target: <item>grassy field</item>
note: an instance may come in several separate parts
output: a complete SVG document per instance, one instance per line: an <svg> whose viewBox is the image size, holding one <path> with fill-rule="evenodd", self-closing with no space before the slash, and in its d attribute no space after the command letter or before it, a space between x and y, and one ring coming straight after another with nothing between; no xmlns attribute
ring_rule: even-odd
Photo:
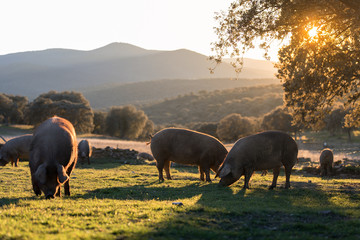
<svg viewBox="0 0 360 240"><path fill-rule="evenodd" d="M272 173L262 177L258 172L252 177L250 190L242 190L243 178L232 186L227 188L217 186L218 178L211 183L203 183L198 180L198 173L196 167L175 167L171 169L174 180L167 180L163 183L158 182L157 168L153 165L122 165L115 160L101 159L94 159L91 165L78 166L73 172L70 183L72 195L68 197L57 198L45 201L44 196L36 197L32 190L28 162L21 162L18 168L7 166L0 168L0 239L291 239L360 239L360 179L340 179L315 177L296 170L291 177L292 188L288 190L282 188L285 181L282 171L278 181L279 188L267 191L267 186L271 184ZM182 202L182 206L174 205L175 202Z"/></svg>

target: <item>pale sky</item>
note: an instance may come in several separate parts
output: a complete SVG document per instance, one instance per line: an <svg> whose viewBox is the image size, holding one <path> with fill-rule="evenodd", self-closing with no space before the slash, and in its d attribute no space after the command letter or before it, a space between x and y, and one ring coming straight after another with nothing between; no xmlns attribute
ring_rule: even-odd
<svg viewBox="0 0 360 240"><path fill-rule="evenodd" d="M211 43L217 39L213 29L217 24L214 19L215 12L228 9L232 0L96 0L1 0L0 5L0 27L1 31L0 50L0 55L18 52L49 49L50 48L62 48L82 50L92 50L114 42L120 42L132 44L146 49L161 50L174 50L184 48L206 55L211 55ZM246 57L262 59L263 51L255 50L248 53Z"/></svg>

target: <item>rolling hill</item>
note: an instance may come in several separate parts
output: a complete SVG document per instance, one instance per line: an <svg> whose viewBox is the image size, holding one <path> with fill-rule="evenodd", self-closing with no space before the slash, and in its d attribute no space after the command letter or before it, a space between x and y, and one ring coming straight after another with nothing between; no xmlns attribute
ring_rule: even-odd
<svg viewBox="0 0 360 240"><path fill-rule="evenodd" d="M241 87L260 86L260 85L279 84L279 80L274 78L266 79L231 79L227 78L221 79L206 79L188 80L184 79L164 80L159 80L113 85L99 89L87 90L83 91L84 96L88 99L92 107L96 109L107 108L113 106L131 104L144 104L150 102L154 102L166 99L167 98L173 98L183 94L194 93L201 91L209 91L229 89Z"/></svg>
<svg viewBox="0 0 360 240"><path fill-rule="evenodd" d="M175 83L177 79L189 80L206 79L211 82L218 78L261 79L274 79L275 70L270 62L245 59L243 71L237 75L229 64L225 63L218 66L214 74L210 74L208 69L211 65L206 56L184 49L169 51L148 50L125 43L113 43L106 46L89 51L85 51L66 49L53 49L9 54L0 56L0 91L9 94L28 96L31 101L40 94L52 90L60 91L73 90L82 92L93 99L100 98L108 90L112 91L111 95L123 95L120 89L129 88L132 82L133 101L147 101L146 97L140 100L133 99L137 92L141 92L135 83L153 81L152 85L146 87L148 92L157 92L157 99L161 96L160 91L165 96L175 96L167 94L169 91L162 90L158 91L159 81L163 83L168 80L175 80L170 83ZM193 86L197 84L185 84L189 87L179 93L203 90ZM130 102L130 100L123 100L111 102L105 105L117 105ZM104 105L90 99L91 104L100 107ZM181 88L175 85L174 89ZM131 95L128 89L127 94ZM119 89L118 93L114 89Z"/></svg>

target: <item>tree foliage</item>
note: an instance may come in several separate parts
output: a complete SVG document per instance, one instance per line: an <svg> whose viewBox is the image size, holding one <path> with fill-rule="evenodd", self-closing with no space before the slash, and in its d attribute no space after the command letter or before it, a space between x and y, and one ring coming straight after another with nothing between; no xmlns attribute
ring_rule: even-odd
<svg viewBox="0 0 360 240"><path fill-rule="evenodd" d="M239 114L234 113L228 115L221 120L218 125L217 130L217 134L220 139L224 141L235 141L244 136L249 135L255 132L256 125L254 121L250 118L246 117L243 117Z"/></svg>
<svg viewBox="0 0 360 240"><path fill-rule="evenodd" d="M94 126L93 133L98 134L103 134L105 133L106 125L106 121L107 113L102 111L99 111L95 110L94 113L94 118L93 123L94 121Z"/></svg>
<svg viewBox="0 0 360 240"><path fill-rule="evenodd" d="M17 96L0 93L0 122L7 123L11 123L16 124L23 123L25 110L28 104L28 98L24 96Z"/></svg>
<svg viewBox="0 0 360 240"><path fill-rule="evenodd" d="M283 91L281 85L267 85L263 86L246 87L212 91L203 91L196 93L183 95L152 104L145 105L142 108L152 121L156 124L179 124L186 125L190 123L203 122L218 122L226 116L232 113L238 113L243 116L252 117L260 117L277 107L283 104Z"/></svg>
<svg viewBox="0 0 360 240"><path fill-rule="evenodd" d="M31 102L27 111L26 117L29 124L37 125L49 118L55 115L62 117L70 121L74 126L77 132L86 133L90 132L94 129L93 120L93 112L88 101L82 94L78 92L68 91L62 92L50 91L50 92L42 94L35 99Z"/></svg>
<svg viewBox="0 0 360 240"><path fill-rule="evenodd" d="M261 128L265 130L278 130L286 132L291 132L295 130L295 129L292 124L292 117L290 113L283 107L278 107L264 116L261 124Z"/></svg>
<svg viewBox="0 0 360 240"><path fill-rule="evenodd" d="M141 110L137 110L133 105L126 105L128 106L112 107L107 116L106 121L106 131L109 135L114 136L125 139L129 139L146 138L149 134L153 133L154 127L153 123L149 120L145 113Z"/></svg>
<svg viewBox="0 0 360 240"><path fill-rule="evenodd" d="M329 106L339 99L350 105L352 110L347 114L346 121L347 126L360 126L359 86L360 68L359 62L360 56L360 0L262 0L241 0L233 2L227 12L223 12L216 17L219 23L215 30L218 36L218 41L213 43L216 54L211 58L220 63L223 56L229 55L238 59L233 65L240 70L242 61L241 57L249 48L253 48L255 40L260 40L260 46L268 50L273 40L285 40L289 41L279 50L278 77L284 83L285 97L285 102L287 106L292 108L292 113L296 122L301 122L310 126L325 117L328 112Z"/></svg>

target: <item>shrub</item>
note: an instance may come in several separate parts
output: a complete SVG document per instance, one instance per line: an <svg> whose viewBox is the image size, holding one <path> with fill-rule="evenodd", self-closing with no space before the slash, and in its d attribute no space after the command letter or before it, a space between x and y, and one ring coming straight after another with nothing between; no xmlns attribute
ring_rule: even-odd
<svg viewBox="0 0 360 240"><path fill-rule="evenodd" d="M220 140L227 141L235 141L240 138L247 135L254 133L255 129L255 123L253 119L247 117L243 117L239 114L234 113L228 115L221 120L220 121L217 128L217 136L218 134Z"/></svg>

